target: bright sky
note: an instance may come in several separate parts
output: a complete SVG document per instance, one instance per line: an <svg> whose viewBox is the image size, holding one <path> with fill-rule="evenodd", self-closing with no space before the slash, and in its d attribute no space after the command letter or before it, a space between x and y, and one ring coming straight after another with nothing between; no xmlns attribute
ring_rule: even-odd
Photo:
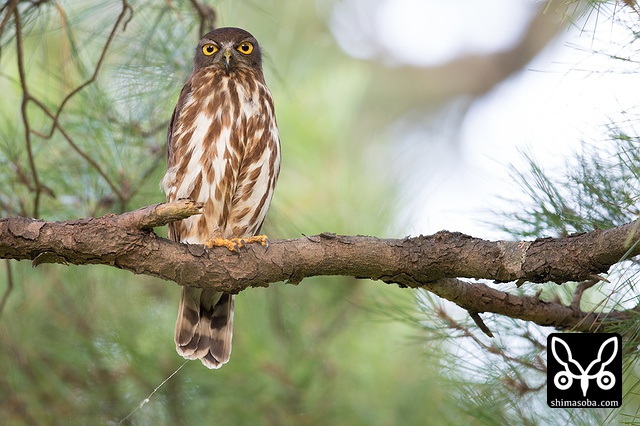
<svg viewBox="0 0 640 426"><path fill-rule="evenodd" d="M449 179L435 191L425 195L420 232L432 233L440 229L456 230L480 236L488 235L488 226L480 226L479 221L487 217L469 210L470 204L480 209L495 208L498 202L496 194L512 197L521 191L509 176L507 164L525 165L518 150L530 152L546 170L562 170L568 158L580 148L581 140L593 145L607 144L607 125L613 121L620 122L628 119L621 112L637 109L640 84L640 74L611 72L612 67L622 67L621 61L613 61L602 54L594 53L593 49L625 54L610 44L628 37L628 30L608 22L585 22L583 28L574 27L534 59L525 69L502 84L475 104L464 123L461 152L462 160L454 165L460 175ZM629 70L637 65L627 63Z"/></svg>
<svg viewBox="0 0 640 426"><path fill-rule="evenodd" d="M533 0L460 0L453 2L442 0L344 0L336 4L331 24L339 44L350 54L366 60L380 57L386 60L425 66L437 65L468 53L484 53L506 48L520 37L526 24L536 9ZM356 52L349 47L355 45L359 47ZM371 43L371 39L375 39L376 43Z"/></svg>
<svg viewBox="0 0 640 426"><path fill-rule="evenodd" d="M415 200L403 231L409 234L430 234L442 229L465 232L478 237L493 238L505 237L481 222L491 219L486 210L501 210L497 195L513 197L521 190L509 176L509 164L524 165L519 149L529 152L547 169L562 169L566 159L579 149L581 141L606 144L606 124L623 119L619 111L635 109L640 91L640 73L630 72L637 64L627 64L627 73L609 73L612 68L624 67L623 61L613 61L595 51L631 57L631 49L628 45L629 30L603 16L593 16L578 23L549 46L522 71L476 102L464 121L457 152L450 149L451 142L446 134L437 135L435 129L418 128L406 131L405 142L413 152L407 161L440 155L437 167L426 169L418 163L413 167L401 167L413 174L404 176L407 182L421 182L420 189L412 188L407 198ZM352 43L359 38L377 37L384 51L360 51L363 58L385 58L391 62L411 62L417 65L432 65L448 61L458 55L471 52L480 53L503 49L518 39L537 2L529 0L495 0L446 2L442 0L380 0L380 6L372 12L368 0L344 0L336 5L332 27L339 43ZM342 14L355 14L358 24L347 30L342 24ZM434 123L445 123L448 115L455 114L456 102L443 107L442 117ZM429 144L419 142L430 139Z"/></svg>

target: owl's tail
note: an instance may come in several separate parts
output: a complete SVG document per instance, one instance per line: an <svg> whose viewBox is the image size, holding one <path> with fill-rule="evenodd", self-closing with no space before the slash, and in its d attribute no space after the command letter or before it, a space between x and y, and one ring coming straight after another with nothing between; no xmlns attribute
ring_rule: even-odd
<svg viewBox="0 0 640 426"><path fill-rule="evenodd" d="M219 368L229 360L231 351L233 328L234 304L235 295L206 289L183 287L175 330L175 340L177 352L186 359L200 359L205 366L212 369Z"/></svg>

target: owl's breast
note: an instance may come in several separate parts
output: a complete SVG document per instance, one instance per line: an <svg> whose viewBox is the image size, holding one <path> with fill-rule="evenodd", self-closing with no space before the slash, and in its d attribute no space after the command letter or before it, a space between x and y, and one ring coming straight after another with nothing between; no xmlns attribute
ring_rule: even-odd
<svg viewBox="0 0 640 426"><path fill-rule="evenodd" d="M188 198L205 203L203 215L182 220L181 240L195 243L205 236L250 236L259 229L268 208L279 169L279 142L271 95L261 79L244 78L240 72L230 75L210 75L208 81L194 75L191 92L186 97L180 112L177 116L171 141L175 159L174 164L170 164L162 184L168 199Z"/></svg>

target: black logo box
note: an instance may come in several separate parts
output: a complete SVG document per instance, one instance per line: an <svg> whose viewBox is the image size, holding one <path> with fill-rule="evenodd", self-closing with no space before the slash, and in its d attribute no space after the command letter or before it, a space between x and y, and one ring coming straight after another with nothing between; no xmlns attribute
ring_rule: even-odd
<svg viewBox="0 0 640 426"><path fill-rule="evenodd" d="M551 333L547 339L547 402L550 407L616 407L621 405L622 399L622 345L621 336L616 333Z"/></svg>

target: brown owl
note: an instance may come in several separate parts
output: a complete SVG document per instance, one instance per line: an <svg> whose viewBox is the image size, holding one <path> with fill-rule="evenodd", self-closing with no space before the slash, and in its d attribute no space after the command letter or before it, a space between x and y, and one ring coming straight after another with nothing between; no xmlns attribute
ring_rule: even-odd
<svg viewBox="0 0 640 426"><path fill-rule="evenodd" d="M205 244L210 247L223 246L235 251L245 244L256 242L266 245L266 236L258 235L270 204L280 169L280 144L272 96L264 81L260 48L256 39L247 31L237 28L220 28L206 34L197 45L194 61L194 69L181 92L170 122L167 138L168 169L161 183L169 203L183 197L204 203L203 213L171 224L168 233L170 239L189 244ZM231 349L235 295L207 289L183 287L175 331L175 342L178 353L188 359L199 359L208 368L218 368L229 360Z"/></svg>

